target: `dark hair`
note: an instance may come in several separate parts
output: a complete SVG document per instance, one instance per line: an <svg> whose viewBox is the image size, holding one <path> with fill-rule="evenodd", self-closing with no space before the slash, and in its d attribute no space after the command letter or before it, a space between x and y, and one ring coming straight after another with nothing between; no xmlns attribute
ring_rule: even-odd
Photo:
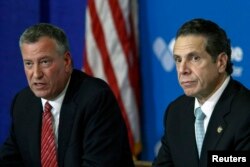
<svg viewBox="0 0 250 167"><path fill-rule="evenodd" d="M215 23L209 20L201 19L202 18L198 18L189 21L183 24L177 32L176 36L176 40L179 36L194 35L200 35L204 36L207 40L206 46L206 50L212 57L214 61L215 61L219 54L224 52L228 56L228 60L227 64L226 69L227 74L230 75L233 71L231 59L231 47L230 40L227 36L226 32Z"/></svg>
<svg viewBox="0 0 250 167"><path fill-rule="evenodd" d="M42 37L49 37L55 40L58 47L58 51L63 54L63 53L70 50L69 45L65 32L61 29L51 24L45 23L38 23L26 29L20 37L19 44L20 49L23 43L32 43L36 42Z"/></svg>

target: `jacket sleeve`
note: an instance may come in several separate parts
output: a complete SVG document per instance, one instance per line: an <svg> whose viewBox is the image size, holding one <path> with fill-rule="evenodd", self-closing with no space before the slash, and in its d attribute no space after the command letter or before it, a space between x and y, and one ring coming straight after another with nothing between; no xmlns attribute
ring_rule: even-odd
<svg viewBox="0 0 250 167"><path fill-rule="evenodd" d="M169 108L169 106L165 113L164 120L164 134L161 140L161 146L157 156L154 161L153 163L153 167L174 167L173 161L172 160L172 156L170 152L170 149L168 145L168 142L166 129L167 115Z"/></svg>
<svg viewBox="0 0 250 167"><path fill-rule="evenodd" d="M10 134L6 141L3 144L0 149L0 165L1 167L8 166L12 166L19 167L24 166L22 160L20 152L19 152L17 144L15 138L15 134L13 126L13 120L11 126L10 130ZM12 112L13 110L13 105L15 101L16 97L13 101L11 109ZM13 113L12 115L12 121L13 119Z"/></svg>

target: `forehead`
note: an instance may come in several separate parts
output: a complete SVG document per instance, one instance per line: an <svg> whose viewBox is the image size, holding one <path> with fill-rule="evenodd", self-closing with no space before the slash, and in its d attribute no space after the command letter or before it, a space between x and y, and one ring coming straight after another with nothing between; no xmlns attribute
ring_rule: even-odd
<svg viewBox="0 0 250 167"><path fill-rule="evenodd" d="M24 53L25 51L34 52L43 51L54 50L56 47L57 46L55 40L51 38L47 37L43 37L39 38L36 42L29 43L31 42L23 43L21 49Z"/></svg>
<svg viewBox="0 0 250 167"><path fill-rule="evenodd" d="M57 45L56 44L55 40L48 37L40 37L39 40L33 43L23 43L22 48L21 46L22 58L25 60L38 60L42 59L46 57L53 57L57 55L58 55Z"/></svg>
<svg viewBox="0 0 250 167"><path fill-rule="evenodd" d="M206 42L206 38L200 35L187 35L185 36L179 36L176 40L174 47L174 55L178 55L187 54L191 52L200 51L205 51Z"/></svg>

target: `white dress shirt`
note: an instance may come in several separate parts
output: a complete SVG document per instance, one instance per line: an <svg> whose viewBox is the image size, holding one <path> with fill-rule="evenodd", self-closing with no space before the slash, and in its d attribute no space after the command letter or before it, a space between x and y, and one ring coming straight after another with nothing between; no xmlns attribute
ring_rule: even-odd
<svg viewBox="0 0 250 167"><path fill-rule="evenodd" d="M228 76L220 87L206 102L202 105L199 104L201 103L199 103L197 98L195 98L195 103L194 112L196 108L201 107L201 109L206 116L204 120L204 131L206 134L207 127L210 119L213 112L214 108L223 92L228 84L230 79L230 77Z"/></svg>
<svg viewBox="0 0 250 167"><path fill-rule="evenodd" d="M65 98L66 91L68 87L70 79L69 80L66 86L62 92L54 99L52 100L48 100L41 98L42 103L43 107L43 111L44 111L44 107L47 100L52 107L51 112L53 117L53 121L52 121L54 133L55 133L56 145L58 144L58 132L59 122L61 107L63 102L64 96Z"/></svg>

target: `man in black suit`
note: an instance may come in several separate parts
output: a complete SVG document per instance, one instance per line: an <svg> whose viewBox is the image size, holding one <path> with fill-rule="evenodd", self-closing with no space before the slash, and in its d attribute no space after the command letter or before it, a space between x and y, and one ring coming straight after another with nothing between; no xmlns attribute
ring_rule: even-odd
<svg viewBox="0 0 250 167"><path fill-rule="evenodd" d="M65 33L59 28L50 24L42 23L30 27L21 35L19 43L22 55L25 72L29 86L17 94L13 101L11 110L12 120L10 135L1 148L0 153L0 166L24 166L28 167L51 166L53 159L47 160L48 164L40 159L47 159L46 154L51 152L55 152L52 157L56 159L53 166L68 167L75 167L79 166L92 167L132 167L134 166L129 146L126 127L116 100L109 86L102 80L91 77L80 71L74 70L68 43ZM48 102L52 108L51 112L52 116L53 132L52 139L52 151L48 151L50 146L46 146L45 150L41 142L43 121L42 118L44 106ZM50 130L45 130L45 134Z"/></svg>
<svg viewBox="0 0 250 167"><path fill-rule="evenodd" d="M180 86L183 88L185 94L178 98L169 105L166 111L164 119L164 124L165 130L162 139L162 145L159 151L158 155L154 161L153 166L158 167L167 167L171 166L182 167L203 167L207 166L208 161L208 151L250 151L250 93L248 89L238 82L234 80L230 76L232 72L231 53L230 41L227 37L225 31L213 22L203 19L193 19L182 25L177 34L173 52ZM201 114L202 118L198 119L197 113Z"/></svg>

